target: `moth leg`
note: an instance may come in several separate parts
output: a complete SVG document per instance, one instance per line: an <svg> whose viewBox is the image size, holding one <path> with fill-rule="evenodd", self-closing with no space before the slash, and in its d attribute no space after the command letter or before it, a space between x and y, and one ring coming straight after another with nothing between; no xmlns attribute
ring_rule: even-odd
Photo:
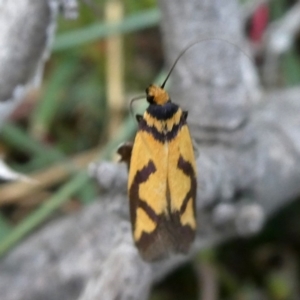
<svg viewBox="0 0 300 300"><path fill-rule="evenodd" d="M131 158L133 145L133 142L124 142L118 147L117 152L120 156L119 162L125 162L127 166L128 170L129 170Z"/></svg>

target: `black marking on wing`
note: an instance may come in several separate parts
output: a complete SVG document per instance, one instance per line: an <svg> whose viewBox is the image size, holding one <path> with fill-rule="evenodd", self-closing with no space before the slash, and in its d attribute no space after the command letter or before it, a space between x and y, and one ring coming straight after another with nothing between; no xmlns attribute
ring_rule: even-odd
<svg viewBox="0 0 300 300"><path fill-rule="evenodd" d="M179 123L174 125L172 129L171 130L166 132L162 132L158 131L156 127L148 125L145 119L140 120L139 125L139 129L142 131L144 131L150 134L158 141L162 143L164 143L173 140L177 135L180 130L186 123L185 119L182 116Z"/></svg>
<svg viewBox="0 0 300 300"><path fill-rule="evenodd" d="M197 184L195 172L190 162L185 160L181 155L179 158L177 167L181 170L182 170L185 175L189 177L191 181L191 185L190 189L186 195L181 206L180 210L180 214L183 214L185 211L189 200L191 197L193 202L193 206L194 214L196 211L195 202L196 196Z"/></svg>
<svg viewBox="0 0 300 300"><path fill-rule="evenodd" d="M172 214L171 220L168 215L162 214L157 217L157 226L153 232L149 233L143 232L140 239L136 243L140 253L144 260L151 261L159 260L168 257L172 253L187 253L195 237L195 231L191 227L186 225L182 226L180 219L180 214L181 213L177 212Z"/></svg>
<svg viewBox="0 0 300 300"><path fill-rule="evenodd" d="M136 172L136 173L131 186L129 190L130 208L130 210L131 222L133 227L135 226L136 218L136 212L138 207L140 207L145 210L145 211L153 221L157 222L157 217L154 211L146 202L139 198L139 185L142 183L147 181L150 175L156 172L156 168L154 163L151 159L148 164L140 170Z"/></svg>
<svg viewBox="0 0 300 300"><path fill-rule="evenodd" d="M180 211L172 212L170 210L165 214L156 215L152 208L145 202L138 198L138 189L135 195L139 207L143 208L144 210L153 221L156 222L157 226L151 233L143 232L139 240L135 241L140 253L144 260L151 261L159 260L169 256L172 253L187 253L195 237L195 230L188 225L182 225L180 218L181 214L183 214L190 199L192 198L194 209L194 215L195 213L196 183L196 179L194 170L190 162L186 161L181 155L178 161L178 168L182 170L191 180L191 187L183 201ZM147 176L150 176L150 161L145 169L148 170ZM168 202L168 194L166 199ZM146 172L143 175L146 176Z"/></svg>

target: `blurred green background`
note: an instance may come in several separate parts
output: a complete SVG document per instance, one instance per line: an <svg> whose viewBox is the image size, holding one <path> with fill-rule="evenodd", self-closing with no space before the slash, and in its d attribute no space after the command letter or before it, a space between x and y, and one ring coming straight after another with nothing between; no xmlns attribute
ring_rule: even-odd
<svg viewBox="0 0 300 300"><path fill-rule="evenodd" d="M106 1L102 0L80 2L79 17L75 20L59 18L58 31L50 60L46 64L44 79L41 89L32 91L14 113L0 134L1 148L7 163L15 170L26 174L43 182L43 189L27 188L18 183L3 183L0 192L0 255L6 253L14 245L34 229L54 215L73 213L96 198L99 192L96 185L88 179L86 169L88 162L97 158L107 159L111 157L117 145L133 136L136 126L132 117L128 112L130 98L139 94L162 73L164 62L162 43L159 28L160 13L155 0L122 0L123 17L114 25L109 25L105 19ZM299 204L295 201L292 205L286 208L269 222L261 234L251 239L239 239L228 242L217 248L201 252L193 261L178 270L154 288L150 300L201 299L205 300L216 299L272 299L276 300L291 299L299 299L300 239ZM281 88L300 84L300 38L281 58L279 79L275 86ZM267 14L267 24L282 17L296 1L274 0L262 7ZM119 82L115 82L111 75L107 72L108 48L109 41L118 43L117 61L121 60ZM108 84L121 84L123 102L115 109L110 108ZM259 43L259 34L263 34L264 28L255 35L253 23L255 19L251 15L244 31L250 41ZM264 58L258 55L256 59L258 71Z"/></svg>

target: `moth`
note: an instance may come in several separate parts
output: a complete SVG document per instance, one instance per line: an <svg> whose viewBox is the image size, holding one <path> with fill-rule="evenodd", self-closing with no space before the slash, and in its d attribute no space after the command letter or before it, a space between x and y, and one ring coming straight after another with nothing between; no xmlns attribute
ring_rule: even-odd
<svg viewBox="0 0 300 300"><path fill-rule="evenodd" d="M129 168L128 191L133 238L142 258L147 261L159 260L168 256L172 253L187 253L195 237L196 227L196 211L195 206L197 185L195 157L191 138L187 123L188 112L183 110L176 104L172 102L164 87L168 78L180 56L179 55L170 72L162 85L150 85L146 90L146 98L149 105L143 115L136 115L138 129L133 144L125 143L119 147L118 152L121 156L121 161L127 162Z"/></svg>

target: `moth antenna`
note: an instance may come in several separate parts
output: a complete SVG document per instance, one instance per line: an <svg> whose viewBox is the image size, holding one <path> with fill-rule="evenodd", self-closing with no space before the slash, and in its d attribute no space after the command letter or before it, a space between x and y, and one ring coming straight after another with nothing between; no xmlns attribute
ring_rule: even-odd
<svg viewBox="0 0 300 300"><path fill-rule="evenodd" d="M130 112L133 118L134 118L133 108L132 104L133 106L133 102L140 100L146 97L144 95L140 95L140 96L135 97L131 99L130 104Z"/></svg>
<svg viewBox="0 0 300 300"><path fill-rule="evenodd" d="M197 44L201 43L205 41L217 40L225 42L233 46L239 50L253 63L255 63L254 62L248 54L237 45L225 39L219 38L215 38L211 37L213 38L208 38L202 39L192 43L189 45L183 50L180 53L174 62L166 78L163 83L162 82L161 88L164 88L166 83L175 67L180 58L191 48Z"/></svg>

